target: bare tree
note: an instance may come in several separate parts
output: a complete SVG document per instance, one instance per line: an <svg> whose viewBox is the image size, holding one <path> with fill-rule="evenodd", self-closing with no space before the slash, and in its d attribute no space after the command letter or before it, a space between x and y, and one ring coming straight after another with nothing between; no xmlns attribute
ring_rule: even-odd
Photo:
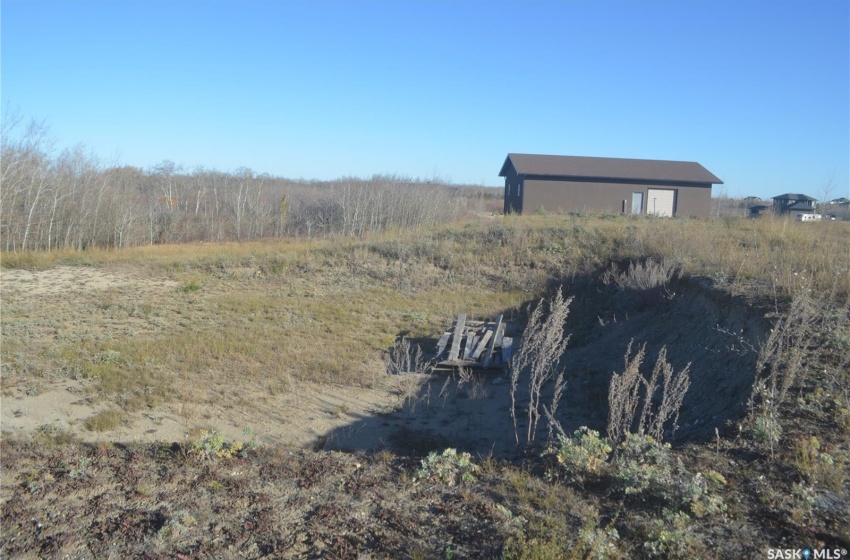
<svg viewBox="0 0 850 560"><path fill-rule="evenodd" d="M99 159L79 145L54 157L46 126L34 120L25 129L19 116L3 115L0 162L0 235L5 251L32 250L68 247L83 249L94 246L125 246L195 240L255 239L270 235L299 234L311 235L341 233L354 236L395 227L419 227L455 219L460 209L456 190L447 185L427 183L393 175L376 175L369 179L347 178L332 182L290 181L242 168L228 172L198 168L187 174L178 163L166 160L144 171L135 168L113 166L104 168Z"/></svg>
<svg viewBox="0 0 850 560"><path fill-rule="evenodd" d="M823 205L828 205L832 199L834 191L835 191L837 182L835 177L835 173L834 171L829 174L824 182L821 187L820 192L820 203Z"/></svg>

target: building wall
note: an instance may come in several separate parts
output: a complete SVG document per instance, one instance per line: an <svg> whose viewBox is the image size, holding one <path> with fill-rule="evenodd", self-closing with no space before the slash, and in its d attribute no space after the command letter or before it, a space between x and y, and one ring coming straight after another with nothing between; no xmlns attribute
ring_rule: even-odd
<svg viewBox="0 0 850 560"><path fill-rule="evenodd" d="M632 193L637 192L643 193L643 205L641 213L646 214L647 192L649 188L672 189L677 190L675 216L708 218L710 214L711 204L711 186L640 184L565 180L527 179L523 181L523 195L522 208L526 212L533 212L541 208L551 212L587 211L607 213L631 213Z"/></svg>
<svg viewBox="0 0 850 560"><path fill-rule="evenodd" d="M523 209L522 200L520 193L521 180L511 167L505 179L504 210L504 214L515 213L521 213Z"/></svg>

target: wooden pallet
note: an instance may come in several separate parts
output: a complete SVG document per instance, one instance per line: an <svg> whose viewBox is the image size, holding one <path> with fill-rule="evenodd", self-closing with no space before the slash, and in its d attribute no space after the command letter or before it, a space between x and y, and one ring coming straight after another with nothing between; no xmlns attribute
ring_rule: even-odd
<svg viewBox="0 0 850 560"><path fill-rule="evenodd" d="M436 368L466 368L504 370L509 364L512 357L513 338L505 335L507 326L501 314L494 322L467 320L466 314L460 314L450 329L443 334L438 343L437 351L433 359Z"/></svg>

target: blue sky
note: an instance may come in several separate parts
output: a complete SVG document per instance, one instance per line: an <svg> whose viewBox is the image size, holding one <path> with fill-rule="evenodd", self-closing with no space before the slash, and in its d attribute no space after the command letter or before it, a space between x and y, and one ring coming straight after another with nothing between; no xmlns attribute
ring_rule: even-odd
<svg viewBox="0 0 850 560"><path fill-rule="evenodd" d="M225 170L242 167L292 178L322 179L389 173L497 186L503 183L497 175L507 152L517 152L698 161L723 180L729 196L768 196L797 191L819 197L830 180L833 198L850 194L850 1L836 0L446 1L83 1L3 0L0 5L3 106L48 122L59 148L83 143L103 159L147 168L168 158L190 169L200 165Z"/></svg>

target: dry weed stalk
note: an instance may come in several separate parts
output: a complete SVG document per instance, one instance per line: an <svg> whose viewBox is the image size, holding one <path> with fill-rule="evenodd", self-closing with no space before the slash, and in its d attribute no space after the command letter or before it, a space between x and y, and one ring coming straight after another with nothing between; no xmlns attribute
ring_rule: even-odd
<svg viewBox="0 0 850 560"><path fill-rule="evenodd" d="M760 348L756 365L756 376L749 404L758 437L768 442L772 455L781 435L781 427L779 423L779 408L785 401L789 390L797 379L806 372L806 357L810 348L816 343L814 339L818 332L818 321L823 318L823 309L812 296L810 288L806 284L795 291L788 309L783 315L777 312L778 318L766 341Z"/></svg>
<svg viewBox="0 0 850 560"><path fill-rule="evenodd" d="M384 359L387 373L391 375L395 375L403 373L424 373L426 366L426 362L423 356L421 347L418 344L414 347L406 337L400 337L386 353Z"/></svg>
<svg viewBox="0 0 850 560"><path fill-rule="evenodd" d="M641 374L640 369L646 354L646 343L640 346L633 357L631 340L624 356L624 373L613 375L609 389L609 408L608 431L609 438L616 443L623 441L628 433L651 436L659 443L663 439L665 425L672 420L671 433L677 430L679 413L685 395L690 385L689 373L690 363L677 373L667 359L667 351L666 346L661 349L653 369L648 379ZM655 400L660 390L660 401L656 407Z"/></svg>
<svg viewBox="0 0 850 560"><path fill-rule="evenodd" d="M457 390L469 385L465 392L470 399L476 399L485 398L488 396L484 380L481 376L477 375L470 369L462 367L458 369L458 375Z"/></svg>
<svg viewBox="0 0 850 560"><path fill-rule="evenodd" d="M779 316L769 336L760 349L756 366L758 375L754 390L753 397L760 397L763 405L778 407L785 399L788 391L799 375L805 371L804 359L817 331L815 325L822 313L816 302L811 296L809 288L803 287L794 294L787 312Z"/></svg>
<svg viewBox="0 0 850 560"><path fill-rule="evenodd" d="M624 357L625 362L623 372L619 375L615 373L612 378L609 388L609 396L608 437L615 442L622 441L631 430L637 412L637 408L640 400L640 393L642 379L640 368L645 355L646 343L640 346L635 356L632 358L632 349L633 341L630 341Z"/></svg>
<svg viewBox="0 0 850 560"><path fill-rule="evenodd" d="M520 373L526 368L529 372L529 391L528 420L526 443L533 442L540 417L541 393L544 386L554 378L555 384L551 412L555 412L564 387L564 371L556 369L570 339L564 333L564 327L572 298L564 299L560 288L548 303L548 312L544 318L544 307L545 299L541 299L537 306L533 309L523 334L521 347L511 366L511 415L514 425L517 444L519 444L518 423L516 412L516 394Z"/></svg>
<svg viewBox="0 0 850 560"><path fill-rule="evenodd" d="M630 289L640 291L649 290L659 286L667 286L674 277L678 278L682 275L681 267L664 259L659 262L649 257L644 263L631 262L626 272L620 272L616 264L612 264L610 268L602 275L602 282L607 285L614 283L621 289Z"/></svg>

